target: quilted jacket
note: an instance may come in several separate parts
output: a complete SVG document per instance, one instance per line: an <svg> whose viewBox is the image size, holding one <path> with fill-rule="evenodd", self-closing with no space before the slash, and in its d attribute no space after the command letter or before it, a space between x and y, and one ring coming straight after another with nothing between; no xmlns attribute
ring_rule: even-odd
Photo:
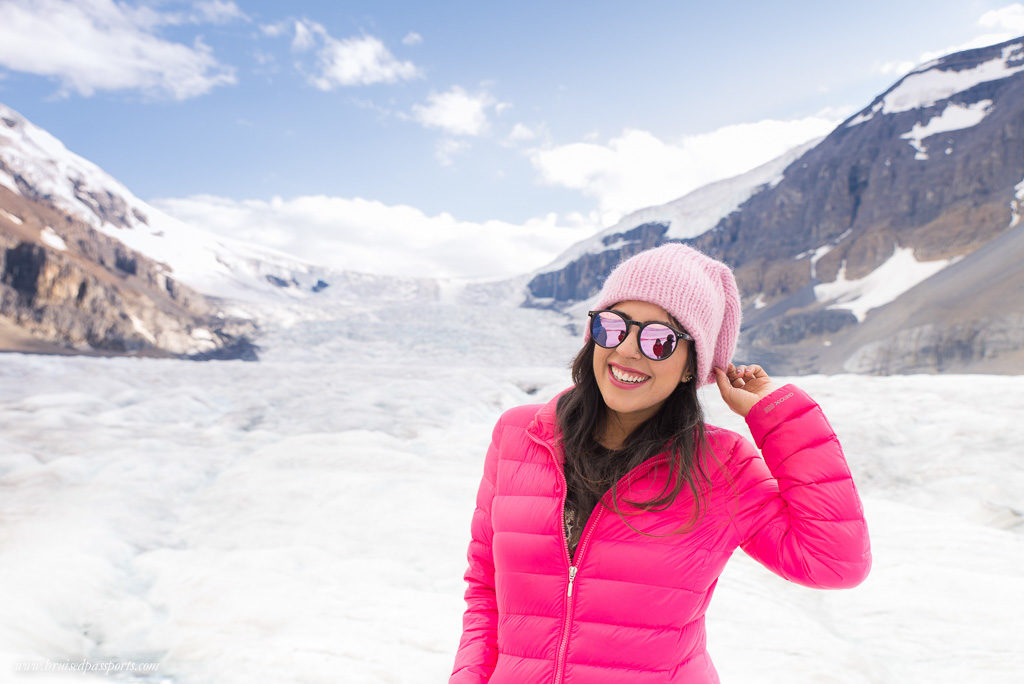
<svg viewBox="0 0 1024 684"><path fill-rule="evenodd" d="M599 504L586 522L579 545L570 560L562 521L566 487L555 410L558 396L546 404L522 406L506 411L496 424L486 457L471 524L462 636L449 683L490 682L497 684L604 684L720 681L706 650L704 616L720 574L737 546L783 578L813 588L849 588L864 580L872 563L863 509L840 444L817 403L798 387L787 384L758 401L745 418L757 446L733 431L706 425L710 450L698 454L712 480L709 486L698 478L706 504L700 524L686 534L647 537L628 527L619 515ZM621 498L645 501L662 492L668 473L666 452L637 465L619 481L620 506L632 527L649 534L666 535L687 521L695 503L686 484L672 506L662 511L644 511L621 503Z"/></svg>

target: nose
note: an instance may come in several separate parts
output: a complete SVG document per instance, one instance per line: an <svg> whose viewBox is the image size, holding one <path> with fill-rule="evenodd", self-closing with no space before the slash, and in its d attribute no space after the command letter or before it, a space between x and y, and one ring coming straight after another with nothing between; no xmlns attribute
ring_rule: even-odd
<svg viewBox="0 0 1024 684"><path fill-rule="evenodd" d="M629 358L640 358L641 354L639 347L639 328L635 326L629 325L626 337L615 349L622 355Z"/></svg>

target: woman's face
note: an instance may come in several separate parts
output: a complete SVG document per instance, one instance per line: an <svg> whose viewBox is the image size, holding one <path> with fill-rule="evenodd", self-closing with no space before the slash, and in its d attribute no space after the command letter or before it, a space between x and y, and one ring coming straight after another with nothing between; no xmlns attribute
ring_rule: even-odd
<svg viewBox="0 0 1024 684"><path fill-rule="evenodd" d="M627 338L613 349L607 349L595 344L593 362L594 374L606 406L626 424L635 427L655 414L679 384L688 366L688 343L681 340L678 348L666 359L655 361L645 357L638 347L638 327L630 325ZM629 319L643 323L654 321L666 323L676 327L668 313L656 304L639 301L625 301L609 307L626 315ZM625 383L613 375L613 367L616 373L628 375L629 379L646 378L640 383Z"/></svg>

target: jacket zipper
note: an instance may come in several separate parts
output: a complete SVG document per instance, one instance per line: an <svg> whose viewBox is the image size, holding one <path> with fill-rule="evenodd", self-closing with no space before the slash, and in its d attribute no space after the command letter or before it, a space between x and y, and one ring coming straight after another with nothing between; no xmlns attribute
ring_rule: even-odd
<svg viewBox="0 0 1024 684"><path fill-rule="evenodd" d="M568 541L565 533L564 512L567 495L567 483L562 466L558 461L551 446L527 431L530 438L548 451L562 485L559 525L562 538L562 545L568 568L568 581L566 595L565 619L562 628L562 633L556 658L556 668L554 684L559 684L563 681L565 664L574 604L573 598L573 586L585 549L605 507L599 503L585 525L580 541L573 558L569 558ZM646 472L655 465L667 459L655 457L633 469L620 478L615 487L617 491L619 483L633 479Z"/></svg>
<svg viewBox="0 0 1024 684"><path fill-rule="evenodd" d="M562 682L563 678L571 625L574 610L573 591L573 584L578 571L578 566L582 558L587 544L603 511L603 507L599 506L585 526L583 535L575 554L575 565L570 565L569 569L565 616L559 648L556 658L556 670L554 683ZM563 523L559 526L562 528L563 546L568 557L567 542ZM565 497L563 496L562 505L564 522L564 507Z"/></svg>

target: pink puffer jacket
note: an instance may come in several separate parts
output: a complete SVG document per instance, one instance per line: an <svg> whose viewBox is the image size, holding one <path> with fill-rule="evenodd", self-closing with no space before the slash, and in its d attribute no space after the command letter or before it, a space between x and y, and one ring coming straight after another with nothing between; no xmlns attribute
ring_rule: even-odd
<svg viewBox="0 0 1024 684"><path fill-rule="evenodd" d="M737 545L779 576L812 588L845 588L857 585L867 576L872 561L862 506L839 442L817 403L797 387L789 383L759 401L745 419L763 458L750 442L735 432L707 425L707 435L715 455L700 454L712 485L701 484L708 503L701 524L689 533L647 538L630 529L615 512L598 505L586 524L572 560L568 557L562 517L565 488L555 411L558 396L545 405L520 406L503 413L493 432L472 520L463 633L450 682L605 684L720 681L705 649L704 616L720 574ZM665 453L644 462L619 481L620 508L628 514L638 511L621 503L621 498L646 501L662 491L667 473ZM686 484L674 504L664 511L643 512L627 518L633 528L663 536L688 520L694 501Z"/></svg>

